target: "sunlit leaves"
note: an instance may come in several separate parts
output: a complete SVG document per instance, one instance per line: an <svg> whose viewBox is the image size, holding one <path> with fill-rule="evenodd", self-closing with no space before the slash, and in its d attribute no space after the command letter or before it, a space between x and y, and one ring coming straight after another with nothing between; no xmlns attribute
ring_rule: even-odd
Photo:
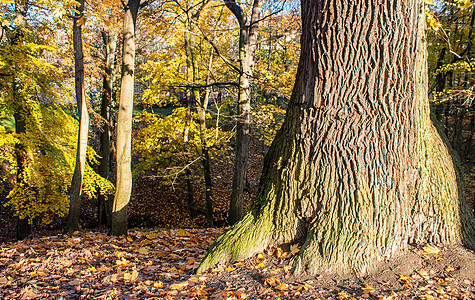
<svg viewBox="0 0 475 300"><path fill-rule="evenodd" d="M429 25L432 29L437 31L442 25L440 22L438 22L433 13L433 12L430 11L426 13L427 18L426 18Z"/></svg>

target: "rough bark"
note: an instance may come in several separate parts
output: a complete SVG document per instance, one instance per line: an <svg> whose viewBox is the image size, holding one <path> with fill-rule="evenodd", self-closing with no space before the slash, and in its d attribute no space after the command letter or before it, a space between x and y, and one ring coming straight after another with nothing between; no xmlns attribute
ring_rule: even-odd
<svg viewBox="0 0 475 300"><path fill-rule="evenodd" d="M125 10L123 28L123 56L121 86L117 126L116 151L117 171L116 191L113 204L112 215L111 234L116 235L123 235L127 233L127 206L130 199L132 187L131 155L132 114L133 112L134 87L135 40L135 26L140 0L129 0Z"/></svg>
<svg viewBox="0 0 475 300"><path fill-rule="evenodd" d="M379 262L402 255L410 243L464 244L475 249L475 223L464 197L458 173L446 144L431 121L427 96L427 77L425 31L425 17L420 0L364 1L326 0L322 1L303 0L302 4L303 32L301 40L302 52L295 85L284 123L267 154L258 195L250 212L215 242L197 271L201 272L220 262L246 258L271 246L303 240L302 248L292 261L295 273L323 274L328 273L364 275L376 271Z"/></svg>
<svg viewBox="0 0 475 300"><path fill-rule="evenodd" d="M83 15L85 0L79 0L76 15L75 13L73 28L73 39L75 66L75 89L77 105L79 117L79 125L77 146L75 167L71 183L70 200L70 207L66 227L66 231L73 231L77 230L79 226L79 222L81 202L82 183L85 171L86 155L88 139L89 117L85 95L84 84L84 59L82 43L82 37L81 26L78 22Z"/></svg>
<svg viewBox="0 0 475 300"><path fill-rule="evenodd" d="M114 82L114 74L115 58L118 38L118 34L116 28L109 28L108 30L102 32L106 55L104 70L105 72L103 80L103 90L101 102L101 116L104 122L102 126L102 130L100 134L100 154L101 158L99 168L99 175L104 178L109 179L111 160L111 121L110 114L112 102L112 94ZM106 225L110 226L111 208L110 201L103 195L99 193L98 198L98 221L99 225Z"/></svg>
<svg viewBox="0 0 475 300"><path fill-rule="evenodd" d="M240 68L238 98L237 110L236 139L236 143L234 169L232 191L229 210L228 223L233 224L242 218L244 211L244 192L246 185L248 164L250 136L249 132L251 100L251 91L250 84L253 74L255 59L255 53L257 42L258 21L262 4L262 0L254 0L250 19L248 18L240 6L233 0L224 0L226 5L236 17L239 23L240 28L239 45L239 52Z"/></svg>

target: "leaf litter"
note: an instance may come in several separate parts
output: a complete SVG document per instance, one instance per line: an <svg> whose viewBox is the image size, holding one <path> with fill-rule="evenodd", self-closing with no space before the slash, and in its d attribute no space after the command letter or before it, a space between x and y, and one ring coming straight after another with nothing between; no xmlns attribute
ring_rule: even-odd
<svg viewBox="0 0 475 300"><path fill-rule="evenodd" d="M446 248L429 245L411 250L415 258L411 269L394 266L373 276L365 278L341 278L324 275L314 277L304 276L293 276L289 262L292 256L297 254L297 246L292 246L287 252L279 248L272 248L249 259L221 265L201 275L196 275L195 271L211 243L223 232L223 228L183 229L130 230L128 237L111 237L102 232L80 231L69 235L60 234L0 245L0 299L382 299L475 299L475 254L460 247Z"/></svg>

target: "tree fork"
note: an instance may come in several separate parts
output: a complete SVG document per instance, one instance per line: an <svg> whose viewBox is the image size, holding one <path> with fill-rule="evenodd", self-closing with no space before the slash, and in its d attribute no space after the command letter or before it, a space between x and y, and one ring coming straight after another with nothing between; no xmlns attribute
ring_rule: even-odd
<svg viewBox="0 0 475 300"><path fill-rule="evenodd" d="M296 273L305 272L309 274L355 274L359 276L375 272L379 263L404 254L410 243L462 244L475 249L475 221L465 200L459 174L444 140L431 122L427 96L427 75L425 33L425 15L421 1L364 1L323 0L317 1L303 0L302 5L303 28L307 28L301 36L302 54L293 92L285 120L265 159L265 164L257 197L250 212L212 245L197 272L202 272L218 263L249 257L267 247L304 240L301 250L291 261Z"/></svg>

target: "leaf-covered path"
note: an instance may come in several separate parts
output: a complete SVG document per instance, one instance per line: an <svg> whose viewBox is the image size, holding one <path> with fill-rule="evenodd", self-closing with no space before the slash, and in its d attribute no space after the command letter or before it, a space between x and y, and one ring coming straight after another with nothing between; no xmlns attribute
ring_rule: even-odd
<svg viewBox="0 0 475 300"><path fill-rule="evenodd" d="M127 238L107 236L104 232L76 232L71 235L60 234L0 245L0 299L279 299L405 299L475 299L475 254L462 248L426 247L412 250L410 258L381 272L378 276L359 279L341 279L322 276L316 278L292 276L288 263L291 256L299 251L298 245L288 245L281 248L271 249L248 260L218 267L205 274L194 276L194 271L205 254L206 250L223 229L198 229L172 230L159 229L155 230L132 230Z"/></svg>

